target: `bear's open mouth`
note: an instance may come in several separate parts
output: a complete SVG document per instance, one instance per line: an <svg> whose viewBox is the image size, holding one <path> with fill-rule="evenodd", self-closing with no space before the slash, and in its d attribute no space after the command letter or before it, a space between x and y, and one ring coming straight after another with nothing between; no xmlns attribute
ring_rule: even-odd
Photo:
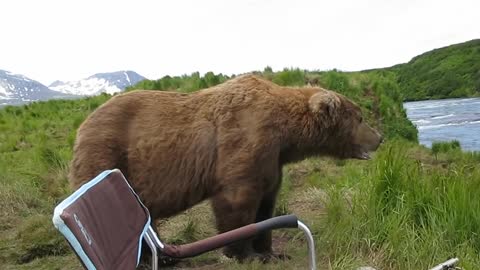
<svg viewBox="0 0 480 270"><path fill-rule="evenodd" d="M363 152L359 157L359 159L366 160L370 160L371 158L369 153L367 152Z"/></svg>
<svg viewBox="0 0 480 270"><path fill-rule="evenodd" d="M364 150L363 148L359 147L354 153L353 158L354 158L362 160L369 160L371 159L370 154L368 150Z"/></svg>

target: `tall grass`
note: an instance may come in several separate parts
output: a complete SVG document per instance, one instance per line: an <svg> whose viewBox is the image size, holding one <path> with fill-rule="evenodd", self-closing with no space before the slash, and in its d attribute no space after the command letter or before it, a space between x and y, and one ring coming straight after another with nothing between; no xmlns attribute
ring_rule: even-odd
<svg viewBox="0 0 480 270"><path fill-rule="evenodd" d="M329 194L331 198L327 206L328 215L322 231L322 241L330 252L334 251L333 257L356 253L359 258L382 269L426 269L451 257L460 257L466 270L480 264L480 202L477 198L480 185L480 169L475 162L461 161L443 169L429 169L409 155L405 150L405 142L397 141L389 144L378 154L373 165L363 173L350 202L346 203L345 196L337 189L331 190Z"/></svg>
<svg viewBox="0 0 480 270"><path fill-rule="evenodd" d="M0 261L1 269L21 269L23 264L28 265L34 261L43 258L51 258L51 263L46 261L40 269L51 269L58 268L61 261L57 257L72 253L64 239L56 232L51 222L51 217L54 206L71 191L68 186L67 175L68 167L71 157L71 150L77 127L90 112L108 99L109 95L102 95L97 97L78 100L60 100L41 102L15 107L6 107L0 111ZM79 265L73 259L74 265Z"/></svg>

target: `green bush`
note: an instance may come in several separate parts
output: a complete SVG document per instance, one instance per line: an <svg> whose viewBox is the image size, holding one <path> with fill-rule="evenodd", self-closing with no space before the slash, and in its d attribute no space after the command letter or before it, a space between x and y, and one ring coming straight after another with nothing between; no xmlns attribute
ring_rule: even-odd
<svg viewBox="0 0 480 270"><path fill-rule="evenodd" d="M297 68L298 69L284 69L284 70L274 74L272 80L275 83L284 86L301 86L305 85L305 72Z"/></svg>
<svg viewBox="0 0 480 270"><path fill-rule="evenodd" d="M126 90L129 91L137 89L152 90L173 91L190 92L209 87L214 86L223 82L230 78L222 74L215 74L212 72L208 72L202 77L199 72L195 72L189 75L176 76L172 77L167 75L157 80L145 80L141 81L134 85L127 88Z"/></svg>
<svg viewBox="0 0 480 270"><path fill-rule="evenodd" d="M326 88L339 92L343 94L352 96L357 94L358 93L353 93L353 87L351 87L350 82L348 75L344 74L335 70L334 71L330 71L323 74L322 73L321 79L322 83Z"/></svg>
<svg viewBox="0 0 480 270"><path fill-rule="evenodd" d="M453 140L449 142L433 142L431 147L432 151L433 154L444 153L445 153L451 150L461 150L460 142L457 140Z"/></svg>
<svg viewBox="0 0 480 270"><path fill-rule="evenodd" d="M432 154L436 157L434 158L438 159L438 154L441 153L445 153L449 152L453 150L461 150L460 142L457 140L453 140L449 142L433 142L431 148Z"/></svg>

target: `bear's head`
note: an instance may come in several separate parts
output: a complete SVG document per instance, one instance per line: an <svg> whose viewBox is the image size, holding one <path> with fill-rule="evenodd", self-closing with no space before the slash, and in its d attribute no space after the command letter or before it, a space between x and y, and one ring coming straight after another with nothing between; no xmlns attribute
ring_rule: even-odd
<svg viewBox="0 0 480 270"><path fill-rule="evenodd" d="M381 135L364 121L360 107L348 98L342 95L329 90L322 90L312 95L309 99L309 108L315 117L319 129L321 134L320 136L322 140L318 142L324 154L340 158L370 159L369 152L375 151L379 146L383 140Z"/></svg>

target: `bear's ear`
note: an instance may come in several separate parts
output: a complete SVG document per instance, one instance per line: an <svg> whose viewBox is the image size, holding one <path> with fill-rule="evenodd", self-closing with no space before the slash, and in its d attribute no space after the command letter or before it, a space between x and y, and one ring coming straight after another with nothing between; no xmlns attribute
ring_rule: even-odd
<svg viewBox="0 0 480 270"><path fill-rule="evenodd" d="M325 113L330 116L334 116L337 112L341 102L338 96L333 92L326 90L317 93L311 96L309 100L309 106L310 110L314 113Z"/></svg>

